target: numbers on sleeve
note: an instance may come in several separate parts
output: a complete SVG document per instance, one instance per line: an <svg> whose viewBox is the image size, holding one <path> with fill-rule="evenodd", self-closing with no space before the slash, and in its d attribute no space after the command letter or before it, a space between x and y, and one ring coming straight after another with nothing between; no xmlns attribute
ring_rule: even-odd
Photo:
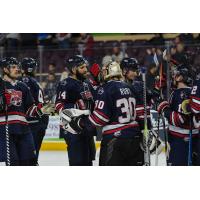
<svg viewBox="0 0 200 200"><path fill-rule="evenodd" d="M103 109L104 105L104 101L102 101L96 100L95 103L95 108L102 109Z"/></svg>
<svg viewBox="0 0 200 200"><path fill-rule="evenodd" d="M40 103L44 103L44 98L43 93L41 89L39 89L38 96L38 100Z"/></svg>

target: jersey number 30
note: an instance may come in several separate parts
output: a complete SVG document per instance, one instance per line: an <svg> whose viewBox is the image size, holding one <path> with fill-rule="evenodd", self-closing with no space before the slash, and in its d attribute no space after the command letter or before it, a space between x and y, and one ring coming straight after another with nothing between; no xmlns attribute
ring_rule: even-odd
<svg viewBox="0 0 200 200"><path fill-rule="evenodd" d="M118 121L121 123L126 123L132 121L130 120L135 120L136 114L135 110L135 106L136 102L135 103L135 98L131 97L130 96L127 100L126 98L118 99L116 102L116 106L120 108L121 108L121 112L125 114L125 116L119 116Z"/></svg>

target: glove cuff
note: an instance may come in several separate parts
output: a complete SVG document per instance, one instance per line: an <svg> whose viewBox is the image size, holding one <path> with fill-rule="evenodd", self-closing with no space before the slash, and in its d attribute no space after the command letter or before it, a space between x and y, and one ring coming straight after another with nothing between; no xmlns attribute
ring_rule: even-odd
<svg viewBox="0 0 200 200"><path fill-rule="evenodd" d="M169 103L166 101L164 101L160 103L157 109L157 110L159 114L163 112L165 108L168 108L169 107Z"/></svg>

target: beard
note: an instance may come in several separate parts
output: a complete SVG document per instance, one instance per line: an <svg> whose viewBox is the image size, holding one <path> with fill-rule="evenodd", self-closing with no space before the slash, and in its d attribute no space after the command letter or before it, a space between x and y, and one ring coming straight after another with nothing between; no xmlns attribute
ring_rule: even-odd
<svg viewBox="0 0 200 200"><path fill-rule="evenodd" d="M83 81L86 79L86 74L81 74L77 69L76 74L76 76L78 80Z"/></svg>

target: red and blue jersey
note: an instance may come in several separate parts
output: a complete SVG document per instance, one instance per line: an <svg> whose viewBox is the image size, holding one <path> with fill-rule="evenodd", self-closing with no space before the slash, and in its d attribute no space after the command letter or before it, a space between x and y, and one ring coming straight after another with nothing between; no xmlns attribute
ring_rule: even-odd
<svg viewBox="0 0 200 200"><path fill-rule="evenodd" d="M103 136L116 134L123 135L133 135L139 132L139 125L136 119L136 100L133 94L129 85L122 81L111 80L106 83L101 87L99 87L97 94L97 98L96 98L94 111L90 114L88 118L85 122L85 126L89 127L91 125L96 127L100 126L103 127L102 132Z"/></svg>
<svg viewBox="0 0 200 200"><path fill-rule="evenodd" d="M169 128L170 134L174 135L178 137L188 137L191 128L191 126L193 130L192 131L194 135L198 134L198 129L195 129L193 124L190 119L191 116L189 115L184 114L182 110L181 105L184 100L189 99L191 91L191 88L187 87L189 88L180 88L173 91L170 97L170 108L171 110L170 114L168 118L169 124Z"/></svg>
<svg viewBox="0 0 200 200"><path fill-rule="evenodd" d="M56 98L56 108L57 112L59 112L63 109L71 108L75 108L83 110L87 109L91 110L92 109L93 101L93 97L91 91L90 91L88 83L86 83L69 77L65 79L58 84Z"/></svg>
<svg viewBox="0 0 200 200"><path fill-rule="evenodd" d="M26 85L20 81L15 81L17 82L12 83L5 81L5 89L8 94L9 92L11 96L10 101L7 107L7 110L8 120L6 123L6 114L4 111L0 112L0 132L5 132L5 126L7 122L9 126L9 134L23 134L29 132L29 128L28 124L27 117L30 116L32 117L36 115L37 110L37 106L34 104L34 100L30 92L30 91Z"/></svg>
<svg viewBox="0 0 200 200"><path fill-rule="evenodd" d="M21 81L27 85L32 95L36 105L40 108L43 106L44 102L44 96L43 91L40 85L36 79L32 77L28 76L24 76L20 78ZM27 119L29 123L35 123L39 122L39 121L38 117L28 117Z"/></svg>

